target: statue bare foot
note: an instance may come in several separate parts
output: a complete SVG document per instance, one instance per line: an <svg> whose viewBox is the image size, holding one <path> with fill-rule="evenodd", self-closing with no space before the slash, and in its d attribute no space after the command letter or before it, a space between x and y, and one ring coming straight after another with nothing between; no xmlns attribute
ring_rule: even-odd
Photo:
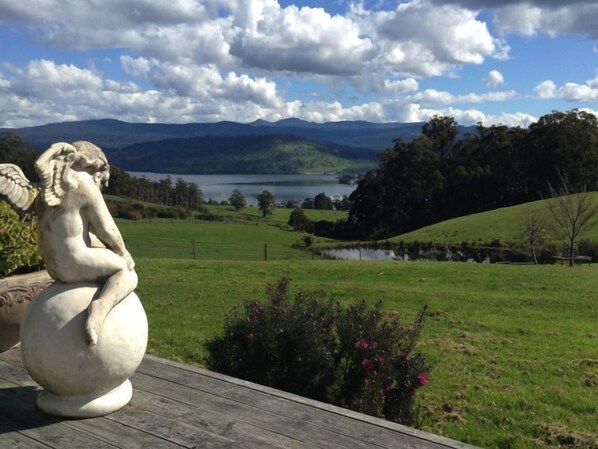
<svg viewBox="0 0 598 449"><path fill-rule="evenodd" d="M88 317L85 324L85 336L87 343L91 346L97 344L100 330L109 311L103 310L105 309L99 301L93 299L88 308Z"/></svg>

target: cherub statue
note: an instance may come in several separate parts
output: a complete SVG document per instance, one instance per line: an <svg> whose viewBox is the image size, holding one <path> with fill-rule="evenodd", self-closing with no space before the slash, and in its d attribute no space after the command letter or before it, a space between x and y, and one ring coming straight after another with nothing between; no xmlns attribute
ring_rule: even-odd
<svg viewBox="0 0 598 449"><path fill-rule="evenodd" d="M89 305L84 332L88 345L96 345L103 322L111 310L136 288L138 280L133 259L126 249L123 239L102 197L101 188L107 185L109 177L109 166L103 151L91 142L80 141L70 144L61 142L54 144L36 160L35 169L41 181L41 186L34 186L25 176L20 168L13 164L0 164L0 192L14 208L20 211L34 210L38 218L38 244L41 256L51 277L60 283L95 282L101 286L96 296Z"/></svg>

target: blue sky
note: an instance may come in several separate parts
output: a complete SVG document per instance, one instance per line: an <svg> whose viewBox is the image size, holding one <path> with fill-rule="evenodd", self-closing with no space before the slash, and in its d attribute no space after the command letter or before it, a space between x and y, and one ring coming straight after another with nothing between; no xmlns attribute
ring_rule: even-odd
<svg viewBox="0 0 598 449"><path fill-rule="evenodd" d="M425 122L435 115L450 115L463 125L479 123L525 126L553 110L581 109L598 112L598 1L510 0L413 0L409 1L367 0L103 0L101 8L76 0L0 0L0 127L19 127L71 120L113 118L126 121L178 123L228 121L250 122L260 118L272 121L292 117L313 121L366 120L376 122Z"/></svg>

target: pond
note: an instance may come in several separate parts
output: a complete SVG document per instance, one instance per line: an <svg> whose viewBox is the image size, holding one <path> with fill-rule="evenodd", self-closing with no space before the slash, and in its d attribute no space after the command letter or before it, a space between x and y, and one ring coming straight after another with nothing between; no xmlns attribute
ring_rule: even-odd
<svg viewBox="0 0 598 449"><path fill-rule="evenodd" d="M170 176L174 183L179 177L188 182L195 182L201 190L206 201L210 199L220 202L228 199L234 189L238 189L244 196L248 204L257 204L257 196L266 189L272 193L276 202L283 203L292 200L301 202L306 198L313 198L320 193L325 193L328 197L350 195L355 189L357 185L339 184L336 174L293 174L271 175L267 174L239 175L191 175L169 174L142 172L127 172L132 176L141 178L142 177L152 181L158 181Z"/></svg>
<svg viewBox="0 0 598 449"><path fill-rule="evenodd" d="M397 256L393 250L384 249L362 248L344 248L340 249L331 249L322 251L323 257L328 258L342 260L409 260L409 257L406 253L404 257Z"/></svg>
<svg viewBox="0 0 598 449"><path fill-rule="evenodd" d="M342 260L374 260L379 261L383 260L404 261L457 261L475 263L505 262L505 257L514 256L511 254L498 254L501 252L491 248L470 248L460 247L459 249L446 247L439 247L426 249L414 247L407 249L370 248L366 247L346 248L341 248L322 250L321 253L324 258Z"/></svg>

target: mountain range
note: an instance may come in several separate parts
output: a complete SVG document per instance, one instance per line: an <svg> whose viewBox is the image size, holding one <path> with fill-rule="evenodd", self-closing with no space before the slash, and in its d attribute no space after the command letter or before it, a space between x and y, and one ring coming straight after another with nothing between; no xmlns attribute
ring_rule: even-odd
<svg viewBox="0 0 598 449"><path fill-rule="evenodd" d="M247 124L225 121L213 123L166 124L162 123L130 123L112 119L91 120L55 123L31 127L0 130L12 132L22 137L24 141L41 151L58 141L88 140L100 146L106 153L111 163L130 171L146 171L164 173L221 173L291 173L360 171L376 165L376 154L380 151L392 147L395 139L410 140L421 133L422 123L374 123L362 121L352 121L316 123L295 119L286 119L275 122L260 120Z"/></svg>

